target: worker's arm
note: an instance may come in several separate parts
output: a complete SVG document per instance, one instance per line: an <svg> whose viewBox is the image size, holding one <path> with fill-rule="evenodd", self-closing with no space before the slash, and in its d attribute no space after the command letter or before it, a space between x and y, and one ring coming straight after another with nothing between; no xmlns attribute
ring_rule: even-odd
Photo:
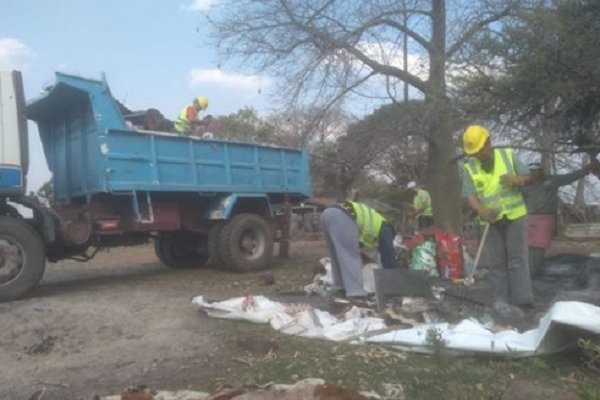
<svg viewBox="0 0 600 400"><path fill-rule="evenodd" d="M485 221L490 222L494 222L498 214L498 210L493 208L484 208L481 204L476 194L474 185L471 178L466 171L462 175L462 196L467 199L468 206L475 212L478 217Z"/></svg>
<svg viewBox="0 0 600 400"><path fill-rule="evenodd" d="M523 186L535 184L537 180L537 175L530 172L528 168L521 162L519 158L513 154L513 165L515 170L515 174L509 173L501 176L500 180L501 184L508 187L519 186Z"/></svg>
<svg viewBox="0 0 600 400"><path fill-rule="evenodd" d="M558 187L564 186L572 183L584 177L597 167L598 169L598 162L595 158L579 170L572 172L568 174L556 175L553 176L553 183Z"/></svg>
<svg viewBox="0 0 600 400"><path fill-rule="evenodd" d="M510 187L515 186L524 186L534 184L536 180L536 176L534 174L520 175L516 175L508 173L500 177L500 181L502 185Z"/></svg>
<svg viewBox="0 0 600 400"><path fill-rule="evenodd" d="M494 222L498 216L499 210L492 208L483 208L477 197L473 196L468 197L468 202L469 206L472 210L476 212L480 219L487 222Z"/></svg>
<svg viewBox="0 0 600 400"><path fill-rule="evenodd" d="M189 123L190 122L191 123L195 121L197 117L197 112L194 106L188 106L186 109L186 117Z"/></svg>
<svg viewBox="0 0 600 400"><path fill-rule="evenodd" d="M470 196L467 198L469 206L477 215L480 215L483 210L483 208L480 203L477 197L473 196Z"/></svg>
<svg viewBox="0 0 600 400"><path fill-rule="evenodd" d="M311 198L307 200L306 199L305 204L314 205L318 207L327 207L337 203L336 202L329 199L313 198Z"/></svg>

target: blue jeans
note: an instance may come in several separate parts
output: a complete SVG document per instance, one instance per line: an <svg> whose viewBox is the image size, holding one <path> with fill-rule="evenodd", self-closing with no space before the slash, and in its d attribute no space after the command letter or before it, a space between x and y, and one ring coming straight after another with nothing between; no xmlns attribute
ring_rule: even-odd
<svg viewBox="0 0 600 400"><path fill-rule="evenodd" d="M381 259L382 267L387 269L396 267L396 253L393 244L395 233L391 225L387 223L383 223L380 230L379 237L379 244L378 248L380 255Z"/></svg>

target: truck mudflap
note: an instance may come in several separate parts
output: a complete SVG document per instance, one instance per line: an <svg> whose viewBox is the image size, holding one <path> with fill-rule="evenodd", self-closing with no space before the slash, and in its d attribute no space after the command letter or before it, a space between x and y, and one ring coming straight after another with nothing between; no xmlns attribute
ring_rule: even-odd
<svg viewBox="0 0 600 400"><path fill-rule="evenodd" d="M269 199L267 195L263 193L233 193L228 195L218 196L212 199L206 210L206 219L211 220L229 220L233 214L234 209L239 208L251 208L254 213L270 218L274 217L274 213Z"/></svg>
<svg viewBox="0 0 600 400"><path fill-rule="evenodd" d="M27 208L31 209L34 215L35 225L34 227L40 235L45 243L53 243L56 241L60 218L56 212L50 208L43 205L37 198L30 196L16 196L10 198L10 200Z"/></svg>

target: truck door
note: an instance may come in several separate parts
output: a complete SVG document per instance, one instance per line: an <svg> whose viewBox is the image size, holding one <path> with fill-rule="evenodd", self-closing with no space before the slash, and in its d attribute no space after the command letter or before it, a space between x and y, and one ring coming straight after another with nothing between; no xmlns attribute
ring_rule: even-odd
<svg viewBox="0 0 600 400"><path fill-rule="evenodd" d="M28 161L27 127L22 79L20 72L16 71L0 71L0 195L17 194L24 194L26 187L25 177L27 173Z"/></svg>

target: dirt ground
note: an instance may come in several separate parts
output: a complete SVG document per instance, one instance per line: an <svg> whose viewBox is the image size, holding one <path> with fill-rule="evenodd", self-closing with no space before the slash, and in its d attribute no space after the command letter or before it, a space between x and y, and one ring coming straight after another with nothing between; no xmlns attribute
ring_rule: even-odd
<svg viewBox="0 0 600 400"><path fill-rule="evenodd" d="M190 305L190 299L199 294L220 297L237 296L251 290L258 283L257 274L232 274L212 269L192 270L173 270L164 266L156 259L152 246L139 246L100 252L94 260L84 264L68 261L48 265L42 282L27 299L0 304L0 363L2 370L0 377L0 399L27 399L40 389L44 392L43 399L73 399L119 392L130 384L152 383L154 387L184 388L190 385L196 387L211 380L231 363L230 353L236 350L222 347L226 326L222 321L209 318ZM301 244L293 247L291 257L298 258L306 251ZM286 273L276 270L275 274Z"/></svg>
<svg viewBox="0 0 600 400"><path fill-rule="evenodd" d="M28 399L35 393L43 393L43 399L91 399L94 394L104 395L118 393L129 385L145 384L160 389L200 389L226 376L236 364L235 357L240 350L234 346L241 332L232 331L232 322L209 318L191 305L190 300L199 293L217 299L270 290L297 290L310 279L308 266L327 253L323 241L301 241L291 244L291 260L284 262L276 261L276 268L272 271L276 284L267 288L261 286L263 273L233 274L213 269L191 270L172 270L159 263L151 246L114 249L100 253L93 261L83 264L69 261L48 265L43 281L29 297L23 300L0 304L0 316L3 328L0 332L0 399ZM594 251L600 248L596 242L580 252ZM556 251L564 251L563 242L556 244Z"/></svg>

